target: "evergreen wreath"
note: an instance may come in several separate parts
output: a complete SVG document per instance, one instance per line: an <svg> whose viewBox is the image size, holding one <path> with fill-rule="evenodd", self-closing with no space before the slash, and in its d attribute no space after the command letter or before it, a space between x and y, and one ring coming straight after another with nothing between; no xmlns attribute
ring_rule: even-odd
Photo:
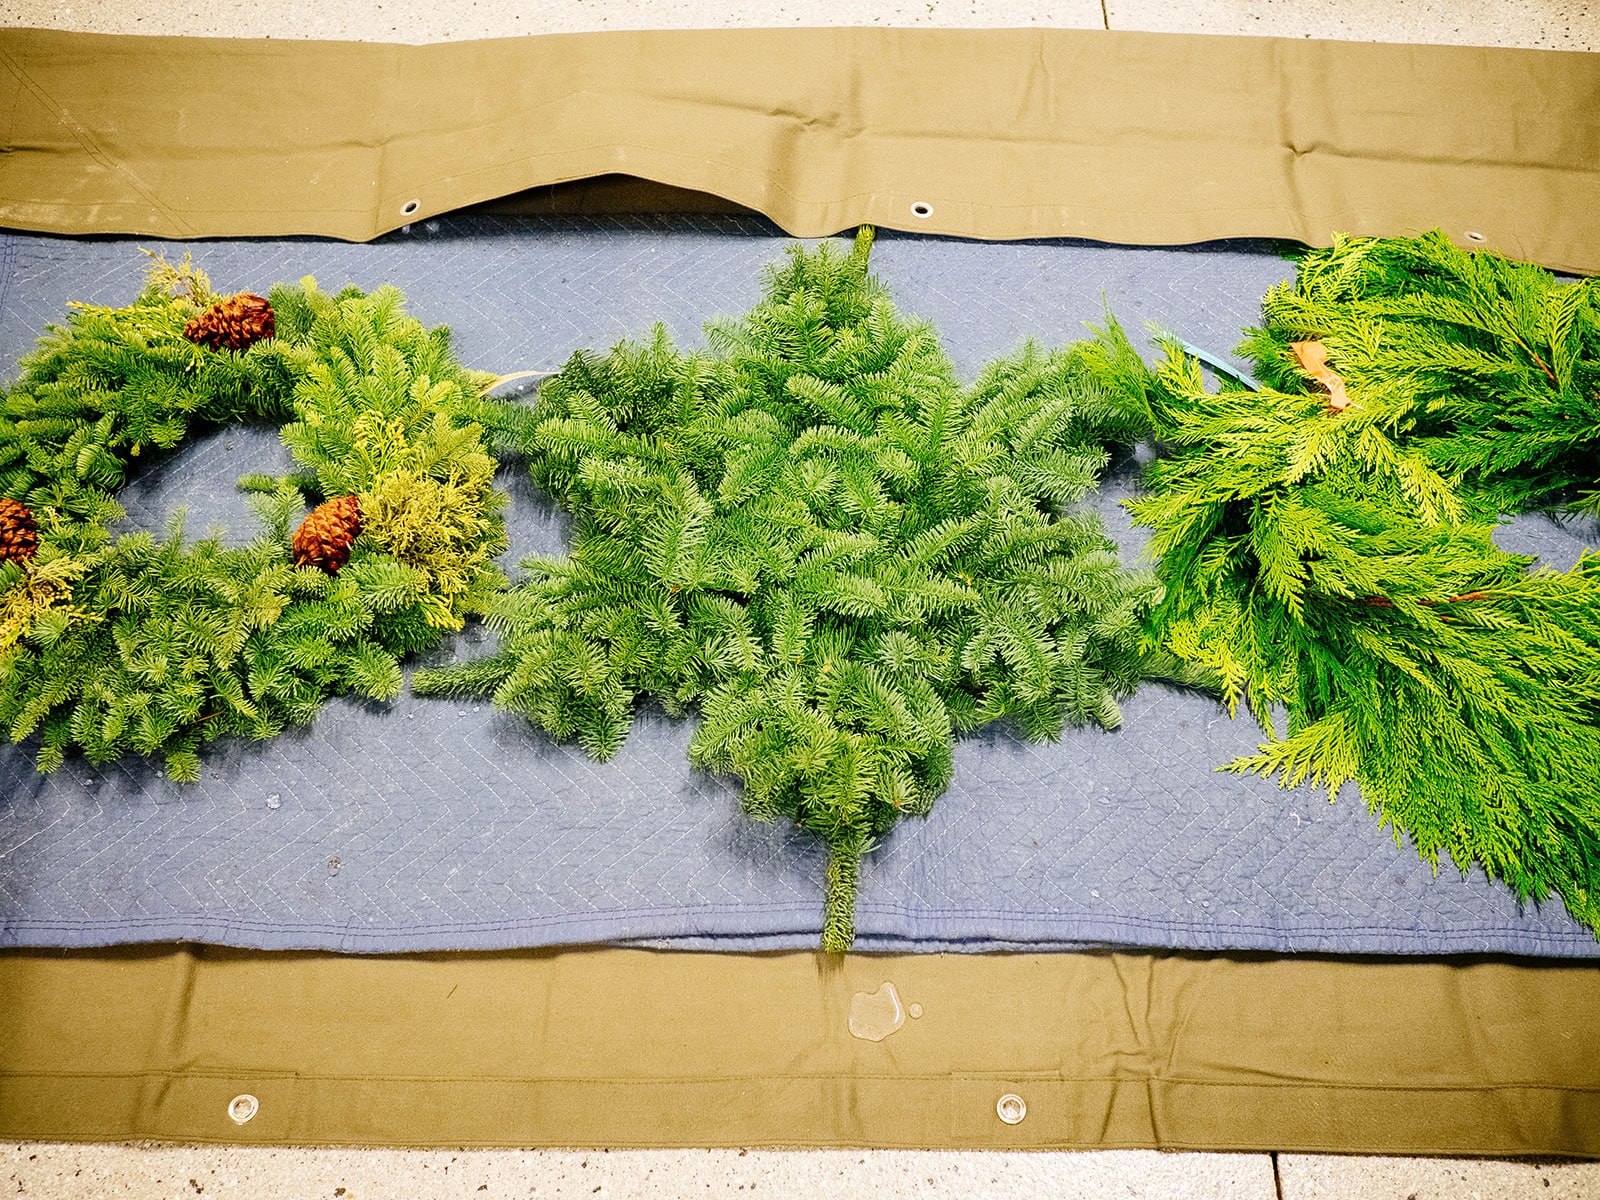
<svg viewBox="0 0 1600 1200"><path fill-rule="evenodd" d="M1588 554L1570 571L1533 570L1534 559L1501 551L1491 539L1502 510L1571 501L1592 507L1600 388L1600 326L1592 283L1559 284L1545 272L1484 253L1469 256L1436 234L1416 239L1346 239L1304 258L1297 281L1268 293L1262 325L1241 346L1269 386L1206 388L1198 363L1169 341L1164 364L1124 382L1129 403L1145 403L1154 432L1170 451L1149 468L1146 496L1131 505L1136 522L1149 528L1165 594L1150 616L1152 633L1171 653L1216 677L1231 710L1245 700L1271 740L1227 769L1277 775L1282 784L1359 782L1366 803L1436 867L1442 851L1464 872L1475 862L1525 900L1559 894L1574 918L1600 931L1600 555ZM1275 704L1288 707L1288 729L1278 738L1270 717Z"/></svg>
<svg viewBox="0 0 1600 1200"><path fill-rule="evenodd" d="M73 747L96 763L131 753L162 756L167 774L180 782L198 779L200 745L229 733L263 740L312 717L327 697L345 693L382 700L401 690L400 659L433 644L505 584L492 559L506 546L490 456L476 420L485 377L468 372L453 359L445 329L428 330L406 313L398 290L320 292L311 278L260 296L220 297L188 259L176 266L158 261L143 292L125 309L75 306L66 325L50 328L0 402L0 722L15 743L37 734L39 769L55 769ZM141 453L175 448L194 431L236 421L275 421L303 472L281 479L246 477L264 529L245 549L225 549L215 537L189 544L177 518L165 538L111 532L123 514L114 497ZM296 530L290 528L308 502L315 507Z"/></svg>
<svg viewBox="0 0 1600 1200"><path fill-rule="evenodd" d="M903 320L867 270L872 233L864 228L850 253L793 248L787 263L768 270L764 299L743 319L708 326L711 354L677 351L660 328L649 343L578 355L540 389L533 410L503 414L498 436L528 459L535 479L576 515L570 555L524 562L533 577L489 606L488 620L504 637L492 656L412 677L421 695L483 695L604 760L622 744L641 696L677 715L696 704L703 718L689 746L693 764L742 778L746 811L760 819L788 818L829 846L822 945L835 951L851 945L860 861L905 813L924 813L953 779L953 735L1004 719L1030 739L1055 738L1067 723L1120 724L1118 704L1153 669L1139 630L1157 590L1149 576L1126 573L1096 517L1072 511L1107 464L1106 444L1133 440L1145 417L1095 380L1139 362L1129 346L1046 352L1029 345L962 388L929 325Z"/></svg>

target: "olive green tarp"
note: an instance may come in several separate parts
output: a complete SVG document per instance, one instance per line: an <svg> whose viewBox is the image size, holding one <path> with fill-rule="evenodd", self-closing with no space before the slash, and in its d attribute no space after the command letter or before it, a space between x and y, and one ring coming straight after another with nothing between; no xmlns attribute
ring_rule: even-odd
<svg viewBox="0 0 1600 1200"><path fill-rule="evenodd" d="M618 949L368 958L152 946L77 952L0 952L0 1133L7 1137L422 1145L834 1145L1013 1148L1138 1147L1600 1156L1600 968L1566 963L1348 960L1140 954L850 956L670 954ZM827 234L859 222L977 237L1075 236L1160 245L1241 234L1325 243L1332 232L1399 234L1439 226L1462 241L1580 272L1600 270L1600 55L1060 31L797 30L593 35L421 47L131 38L0 30L0 224L57 233L372 237L414 219L523 191L519 203L547 211L651 201L631 183L550 186L620 174L758 209L796 235ZM245 1125L228 1117L230 1100L248 1092L260 1105ZM996 1114L1007 1093L1027 1103L1016 1125Z"/></svg>
<svg viewBox="0 0 1600 1200"><path fill-rule="evenodd" d="M172 237L319 234L362 241L416 219L534 187L616 173L721 196L760 211L797 236L827 235L859 223L989 238L1078 236L1125 243L1170 244L1234 236L1281 236L1324 245L1332 232L1404 234L1441 226L1454 237L1562 269L1600 271L1594 216L1600 203L1600 55L1558 52L1057 30L793 29L588 34L419 46L103 36L26 30L0 31L0 225L65 233L128 232Z"/></svg>
<svg viewBox="0 0 1600 1200"><path fill-rule="evenodd" d="M1478 962L1369 962L1147 954L845 956L696 954L607 949L372 958L157 947L94 952L5 952L0 967L0 1136L63 1139L143 1138L280 1144L716 1146L770 1145L1001 1148L1134 1147L1592 1156L1600 1151L1600 973L1589 967ZM239 1094L257 1098L257 1115L241 1126L227 1112ZM1026 1116L1009 1125L996 1112L1002 1096L1020 1096Z"/></svg>

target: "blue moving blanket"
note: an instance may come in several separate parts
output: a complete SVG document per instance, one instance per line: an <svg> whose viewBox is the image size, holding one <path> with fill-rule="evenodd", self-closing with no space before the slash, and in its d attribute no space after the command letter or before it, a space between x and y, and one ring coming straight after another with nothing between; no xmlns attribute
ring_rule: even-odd
<svg viewBox="0 0 1600 1200"><path fill-rule="evenodd" d="M646 709L619 755L603 766L485 704L402 698L389 706L333 701L310 726L264 744L218 743L204 751L202 781L180 788L139 759L94 768L78 757L48 778L34 772L32 746L0 746L0 944L75 947L177 938L249 947L389 952L608 942L744 950L815 946L820 931L823 851L803 834L743 817L737 782L689 770L685 751L693 725ZM1214 771L1260 737L1206 698L1152 685L1125 704L1122 731L1079 730L1041 747L994 729L959 743L955 783L927 818L904 821L862 868L857 947L898 951L1115 946L1391 954L1498 953L1595 958L1600 944L1554 901L1527 909L1479 872L1434 871L1379 827L1352 787L1339 798ZM461 217L427 222L365 246L306 239L155 246L171 256L188 248L223 290L256 290L314 273L325 289L395 283L424 322L451 326L466 364L500 373L558 368L573 350L647 336L658 320L684 345L703 346L702 321L748 309L787 240L763 221L730 218L496 219ZM1224 355L1255 316L1262 291L1294 270L1269 244L1231 243L1181 249L1116 248L1072 242L989 244L882 234L873 263L902 311L933 319L964 378L1029 335L1051 343L1076 338L1110 306L1136 338L1146 320ZM68 300L123 305L137 292L146 263L133 240L0 236L0 364L7 379L47 322L63 320ZM241 542L254 530L236 478L288 468L274 430L237 428L206 436L148 467L122 495L131 527L159 528L182 505L194 536L218 526ZM564 520L518 471L506 471L513 545L507 561L564 547ZM1526 518L1505 529L1506 545L1569 566L1595 531ZM1119 463L1094 503L1131 562L1143 541L1117 502L1132 492L1136 463ZM445 654L461 654L486 635L469 630Z"/></svg>

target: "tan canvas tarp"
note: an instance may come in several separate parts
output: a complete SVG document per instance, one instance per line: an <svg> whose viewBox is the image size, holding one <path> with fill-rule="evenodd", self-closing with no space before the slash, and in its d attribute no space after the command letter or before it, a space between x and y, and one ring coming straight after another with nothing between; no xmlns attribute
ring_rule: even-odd
<svg viewBox="0 0 1600 1200"><path fill-rule="evenodd" d="M1570 965L1211 958L1173 954L914 956L727 955L594 950L375 958L134 947L100 953L0 953L0 1137L460 1145L768 1145L1013 1148L1138 1147L1600 1156L1600 970ZM246 1092L259 1100L258 1115L242 1126L229 1119L229 1101ZM1019 1124L1000 1121L996 1104L1011 1093L1027 1105ZM896 1025L884 983L893 984L902 1016Z"/></svg>
<svg viewBox="0 0 1600 1200"><path fill-rule="evenodd" d="M665 954L613 949L371 958L156 947L70 953L0 952L0 1135L38 1138L457 1145L843 1145L1024 1148L1139 1147L1600 1156L1600 968L1585 965L1206 957L1173 954L848 957ZM1140 243L1282 235L1322 244L1333 231L1398 234L1429 228L1560 268L1600 271L1600 55L1080 32L815 30L593 35L422 47L110 37L0 30L0 225L57 232L194 236L320 234L363 240L412 220L537 187L522 203L555 211L633 203L634 185L600 182L555 195L550 184L620 175L714 195L764 212L794 234L828 234L858 223L991 238L1068 235ZM900 1027L876 1042L849 1031L883 1032L888 982L903 1004ZM259 1098L259 1114L238 1126L226 1108L242 1092ZM995 1105L1008 1092L1027 1102L1021 1123L1002 1123Z"/></svg>
<svg viewBox="0 0 1600 1200"><path fill-rule="evenodd" d="M1060 30L795 29L585 34L420 46L108 36L25 30L0 31L0 225L60 232L129 232L176 237L313 233L360 240L424 217L536 186L617 173L714 194L763 212L796 235L827 235L861 222L982 238L1073 236L1162 245L1231 236L1284 236L1324 245L1333 232L1405 234L1439 226L1458 239L1574 271L1600 271L1600 56L1557 52Z"/></svg>

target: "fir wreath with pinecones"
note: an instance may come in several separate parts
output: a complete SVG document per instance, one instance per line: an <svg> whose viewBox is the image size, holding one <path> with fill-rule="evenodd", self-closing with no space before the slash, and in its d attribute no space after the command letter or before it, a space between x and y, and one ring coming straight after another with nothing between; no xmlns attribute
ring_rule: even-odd
<svg viewBox="0 0 1600 1200"><path fill-rule="evenodd" d="M486 377L464 370L451 355L447 334L407 317L398 291L322 293L313 282L223 298L187 260L177 267L157 261L146 289L125 309L75 306L67 325L49 330L0 404L0 725L14 742L37 737L40 770L51 770L74 748L99 763L127 754L160 755L174 780L197 779L199 746L229 733L263 740L312 717L329 696L345 693L386 700L401 689L400 660L435 643L505 583L493 560L505 545L491 458L475 418ZM214 538L188 544L177 520L166 538L112 532L122 513L114 498L136 457L150 449L173 449L194 432L242 420L282 423L281 436L304 470L286 479L250 477L264 529L245 549L223 549ZM315 507L293 533L290 528L308 500Z"/></svg>
<svg viewBox="0 0 1600 1200"><path fill-rule="evenodd" d="M954 736L1002 720L1033 740L1056 738L1066 724L1119 725L1118 703L1161 663L1140 645L1141 618L1158 593L1150 576L1124 571L1096 516L1075 509L1107 463L1107 445L1134 440L1145 418L1095 381L1132 348L1045 352L1030 345L962 387L930 326L902 318L867 270L872 231L863 230L850 254L797 248L767 275L764 299L744 318L708 327L712 353L682 353L658 330L650 343L576 355L501 436L528 460L536 480L576 515L571 555L524 562L533 578L489 607L488 623L504 635L497 654L412 678L418 694L481 694L604 760L619 749L642 697L676 715L696 706L702 718L689 745L693 764L741 778L748 813L792 822L826 842L829 852L822 942L831 951L851 945L860 862L903 815L925 813L954 776Z"/></svg>

